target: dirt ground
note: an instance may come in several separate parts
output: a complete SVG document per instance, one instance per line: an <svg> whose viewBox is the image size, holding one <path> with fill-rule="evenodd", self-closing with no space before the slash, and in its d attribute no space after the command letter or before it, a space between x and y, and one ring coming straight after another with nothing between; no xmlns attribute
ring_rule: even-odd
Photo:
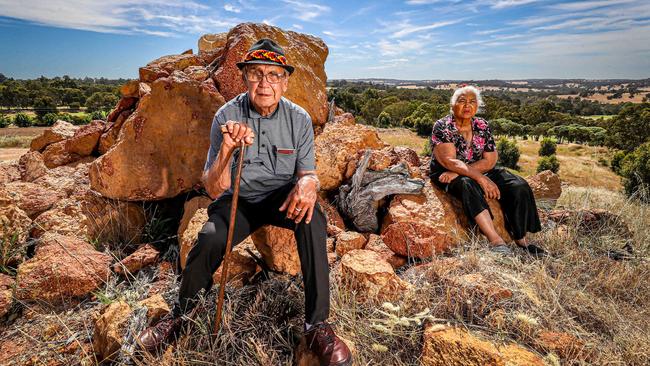
<svg viewBox="0 0 650 366"><path fill-rule="evenodd" d="M29 151L29 149L23 148L0 148L0 161L5 161L18 160L20 156Z"/></svg>

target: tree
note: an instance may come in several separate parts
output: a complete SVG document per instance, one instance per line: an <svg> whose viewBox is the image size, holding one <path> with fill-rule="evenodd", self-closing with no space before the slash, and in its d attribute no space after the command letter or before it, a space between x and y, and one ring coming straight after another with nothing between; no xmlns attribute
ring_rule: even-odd
<svg viewBox="0 0 650 366"><path fill-rule="evenodd" d="M509 168L518 170L519 168L517 164L520 157L520 152L517 146L515 141L511 141L505 137L501 137L497 142L498 162L501 166Z"/></svg>
<svg viewBox="0 0 650 366"><path fill-rule="evenodd" d="M383 109L383 105L380 99L368 99L364 105L361 110L361 114L365 119L371 123L375 121Z"/></svg>
<svg viewBox="0 0 650 366"><path fill-rule="evenodd" d="M0 114L0 128L4 128L11 124L11 121L9 117L3 114Z"/></svg>
<svg viewBox="0 0 650 366"><path fill-rule="evenodd" d="M106 112L110 111L117 102L118 98L113 93L105 92L94 92L86 101L86 107L88 112L102 111Z"/></svg>
<svg viewBox="0 0 650 366"><path fill-rule="evenodd" d="M390 127L392 122L391 117L388 113L384 112L381 112L378 117L377 119L377 123L378 127Z"/></svg>
<svg viewBox="0 0 650 366"><path fill-rule="evenodd" d="M549 138L543 138L541 142L539 151L538 152L539 156L550 156L555 154L556 152L556 143L553 139Z"/></svg>
<svg viewBox="0 0 650 366"><path fill-rule="evenodd" d="M435 122L431 115L428 114L424 116L416 119L414 126L417 134L421 136L430 136L432 132L433 126Z"/></svg>
<svg viewBox="0 0 650 366"><path fill-rule="evenodd" d="M411 114L417 108L417 104L410 102L405 101L401 101L396 103L391 104L384 108L383 112L385 112L389 114L394 125L402 125L402 120Z"/></svg>
<svg viewBox="0 0 650 366"><path fill-rule="evenodd" d="M545 170L550 170L555 173L559 172L560 164L555 155L550 155L552 156L544 156L542 157L538 160L537 173L541 172Z"/></svg>
<svg viewBox="0 0 650 366"><path fill-rule="evenodd" d="M646 203L650 203L650 142L646 142L627 155L623 160L621 164L621 173L624 178L624 186L626 194L631 197L635 197Z"/></svg>
<svg viewBox="0 0 650 366"><path fill-rule="evenodd" d="M620 111L618 115L611 119L608 131L609 135L606 141L606 145L630 152L650 139L650 111L650 104L644 103L642 104L628 104Z"/></svg>
<svg viewBox="0 0 650 366"><path fill-rule="evenodd" d="M43 96L35 99L33 105L35 113L36 113L37 119L41 120L46 114L53 113L57 113L56 104L52 98L47 96Z"/></svg>

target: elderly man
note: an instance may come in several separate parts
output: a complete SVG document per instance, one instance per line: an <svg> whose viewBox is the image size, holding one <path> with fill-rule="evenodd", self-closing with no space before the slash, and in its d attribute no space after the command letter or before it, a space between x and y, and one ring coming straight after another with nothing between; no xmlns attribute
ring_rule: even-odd
<svg viewBox="0 0 650 366"><path fill-rule="evenodd" d="M305 291L305 335L311 350L319 356L323 365L349 365L353 361L349 349L334 333L330 325L325 322L329 314L329 281L326 248L326 218L316 202L319 182L315 173L314 138L310 116L303 108L282 97L288 86L288 78L295 68L288 64L282 48L270 39L261 39L250 48L243 61L238 64L248 91L239 95L219 109L214 118L210 135L211 141L203 176L204 186L211 197L216 199L208 207L209 218L198 235L197 242L190 252L183 273L178 302L171 313L154 326L147 329L139 336L139 343L147 350L154 350L172 339L178 332L182 323L181 316L193 308L197 295L203 289L207 291L212 285L212 276L222 262L225 252L232 193L232 179L242 143L248 146L245 152L235 227L233 235L233 245L239 243L261 226L268 224L293 230L298 246Z"/></svg>

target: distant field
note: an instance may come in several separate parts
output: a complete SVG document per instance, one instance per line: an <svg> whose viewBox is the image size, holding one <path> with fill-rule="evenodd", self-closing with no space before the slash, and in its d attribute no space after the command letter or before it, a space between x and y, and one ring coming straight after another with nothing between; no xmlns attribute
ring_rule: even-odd
<svg viewBox="0 0 650 366"><path fill-rule="evenodd" d="M582 116L580 117L596 120L601 119L605 120L609 120L616 116L617 115L591 115L589 116Z"/></svg>
<svg viewBox="0 0 650 366"><path fill-rule="evenodd" d="M645 96L645 93L637 93L631 99L629 93L623 93L621 98L615 99L607 99L607 96L613 95L613 93L596 93L588 97L580 97L581 99L595 101L606 104L616 104L628 102L637 103L642 103ZM556 95L560 98L566 99L570 97L574 98L578 98L580 96L576 94L577 95Z"/></svg>
<svg viewBox="0 0 650 366"><path fill-rule="evenodd" d="M607 167L598 162L600 158L609 161L611 154L607 148L573 144L562 144L558 146L557 156L560 162L560 169L559 174L562 181L575 186L586 187L604 188L618 192L621 188L621 179ZM404 129L394 128L396 129L379 129L379 135L382 140L394 146L406 146L422 154L427 139L416 135L414 132ZM519 164L521 169L518 173L524 177L535 174L537 165L539 142L530 140L516 140L521 153Z"/></svg>

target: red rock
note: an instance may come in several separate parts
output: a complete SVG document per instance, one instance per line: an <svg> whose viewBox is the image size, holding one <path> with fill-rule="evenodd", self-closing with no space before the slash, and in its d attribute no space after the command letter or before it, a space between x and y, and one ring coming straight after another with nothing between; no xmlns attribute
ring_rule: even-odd
<svg viewBox="0 0 650 366"><path fill-rule="evenodd" d="M457 200L427 180L422 195L396 195L390 203L388 212L382 225L382 239L391 250L397 254L408 257L427 258L431 257L435 254L445 252L456 246L465 238L468 222ZM499 233L507 241L511 239L505 229L503 215L498 204L495 200L489 200L488 203L494 216L494 223Z"/></svg>
<svg viewBox="0 0 650 366"><path fill-rule="evenodd" d="M240 243L233 248L229 261L228 275L226 281L230 286L241 287L248 284L250 280L258 271L258 266L251 254L247 252L247 249L252 251L255 255L259 255L250 237L248 237L241 243ZM222 264L213 275L213 283L219 283L221 279L223 267L223 262Z"/></svg>
<svg viewBox="0 0 650 366"><path fill-rule="evenodd" d="M4 317L10 310L13 303L13 286L15 282L13 278L3 274L0 274L0 318Z"/></svg>
<svg viewBox="0 0 650 366"><path fill-rule="evenodd" d="M561 182L558 175L549 170L547 170L526 178L526 179L532 190L536 200L544 202L549 202L554 205L555 201L559 198L562 192Z"/></svg>
<svg viewBox="0 0 650 366"><path fill-rule="evenodd" d="M157 59L140 68L139 73L140 81L144 82L151 83L160 78L168 77L175 71L181 71L190 66L205 66L201 58L196 55L190 54L183 54L179 55L174 55L164 56Z"/></svg>
<svg viewBox="0 0 650 366"><path fill-rule="evenodd" d="M40 300L55 303L71 298L84 296L105 283L110 275L109 266L112 260L111 256L97 251L88 243L76 238L48 233L42 236L42 240L36 249L35 256L19 265L17 273L16 297L21 300Z"/></svg>
<svg viewBox="0 0 650 366"><path fill-rule="evenodd" d="M273 226L267 225L261 228L252 234L251 237L256 247L267 264L273 270L294 275L301 273L301 269L294 232L291 230Z"/></svg>
<svg viewBox="0 0 650 366"><path fill-rule="evenodd" d="M195 197L185 202L182 216L177 233L180 253L180 260L181 268L184 268L187 255L194 244L194 242L198 233L207 219L207 208L212 201L210 197L200 196L199 197ZM192 230L187 230L188 226L199 209L204 209L197 219L194 220L192 226Z"/></svg>
<svg viewBox="0 0 650 366"><path fill-rule="evenodd" d="M317 174L321 184L321 191L328 191L337 189L342 183L346 177L346 172L348 169L348 163L353 160L359 150L364 149L374 149L381 148L385 145L379 138L377 131L373 128L361 125L355 125L343 127L337 124L327 124L322 133L315 138L315 146Z"/></svg>
<svg viewBox="0 0 650 366"><path fill-rule="evenodd" d="M536 341L537 345L547 351L553 352L561 358L566 360L577 359L585 360L589 358L589 353L583 341L570 334L561 332L542 331L538 335Z"/></svg>
<svg viewBox="0 0 650 366"><path fill-rule="evenodd" d="M39 215L34 221L34 225L31 231L31 236L38 239L46 233L55 233L80 238L84 238L88 237L88 230L87 219L77 201L73 199L65 199L58 202L55 207Z"/></svg>
<svg viewBox="0 0 650 366"><path fill-rule="evenodd" d="M54 168L62 165L66 165L81 159L83 156L73 153L72 153L66 149L66 141L61 141L49 145L46 147L42 154L45 165L49 168Z"/></svg>
<svg viewBox="0 0 650 366"><path fill-rule="evenodd" d="M202 53L219 49L224 47L226 43L228 33L224 33L212 34L206 34L201 36L198 41L198 47L199 53Z"/></svg>
<svg viewBox="0 0 650 366"><path fill-rule="evenodd" d="M121 274L127 273L133 275L143 268L155 264L159 257L159 251L148 243L139 247L136 251L120 261L120 262L113 265L113 269L116 273Z"/></svg>
<svg viewBox="0 0 650 366"><path fill-rule="evenodd" d="M73 136L76 131L79 127L65 121L59 120L49 129L45 130L41 136L34 138L31 142L30 149L33 151L42 151L50 144L62 141Z"/></svg>
<svg viewBox="0 0 650 366"><path fill-rule="evenodd" d="M123 84L120 88L120 92L123 98L130 98L134 97L136 98L140 96L138 94L140 81L138 80L131 80Z"/></svg>
<svg viewBox="0 0 650 366"><path fill-rule="evenodd" d="M19 164L14 161L10 162L0 162L0 184L6 184L11 182L16 181L21 179L21 173L19 168Z"/></svg>
<svg viewBox="0 0 650 366"><path fill-rule="evenodd" d="M138 99L137 97L122 97L118 102L115 108L110 112L106 118L107 122L114 122L121 113L125 110L129 109L133 109L134 105L137 103Z"/></svg>
<svg viewBox="0 0 650 366"><path fill-rule="evenodd" d="M236 63L242 61L248 49L258 40L262 38L269 38L275 40L284 50L290 64L295 66L295 70L289 80L289 88L284 96L304 108L310 115L315 126L325 124L328 113L327 93L325 88L327 79L324 68L324 64L328 53L327 47L323 41L313 36L294 32L263 24L244 23L232 28L227 35L227 40L223 50L218 69L213 76L220 92L227 101L246 90Z"/></svg>
<svg viewBox="0 0 650 366"><path fill-rule="evenodd" d="M124 111L119 115L114 123L108 127L108 128L100 137L98 146L98 150L99 154L105 154L115 143L118 139L120 130L124 123L133 112L134 111L130 109Z"/></svg>
<svg viewBox="0 0 650 366"><path fill-rule="evenodd" d="M21 247L27 238L32 225L32 221L27 214L9 199L5 190L0 189L0 242L5 243L4 251L7 251L3 255L7 261L11 261L10 257L14 257L17 261L21 258L24 251Z"/></svg>
<svg viewBox="0 0 650 366"><path fill-rule="evenodd" d="M181 72L174 72L172 76L156 80L152 85L151 93L141 98L135 111L122 126L119 139L112 148L91 164L89 175L92 188L106 197L127 201L140 200L146 201L174 197L200 184L206 153L209 147L209 133L214 113L224 102L223 98L211 90L207 90L198 82L189 78Z"/></svg>
<svg viewBox="0 0 650 366"><path fill-rule="evenodd" d="M367 238L360 233L348 231L345 231L338 234L336 238L336 252L339 257L341 257L348 252L352 250L359 249L363 249L367 242Z"/></svg>
<svg viewBox="0 0 650 366"><path fill-rule="evenodd" d="M369 250L358 249L350 251L341 258L341 286L347 291L355 293L357 301L362 302L371 302L394 301L401 298L411 285L399 278L395 273L392 266L387 262L381 259L377 253Z"/></svg>
<svg viewBox="0 0 650 366"><path fill-rule="evenodd" d="M104 121L94 121L89 124L83 126L76 131L73 137L65 140L65 149L71 154L75 154L83 157L91 155L95 151L104 128Z"/></svg>
<svg viewBox="0 0 650 366"><path fill-rule="evenodd" d="M342 230L346 228L343 219L336 208L331 204L327 201L319 196L317 199L318 204L320 205L326 215L328 226L334 226Z"/></svg>
<svg viewBox="0 0 650 366"><path fill-rule="evenodd" d="M403 266L407 263L407 259L394 253L383 241L379 235L374 234L370 234L368 241L364 249L373 251L377 253L381 259L387 261L395 270Z"/></svg>
<svg viewBox="0 0 650 366"><path fill-rule="evenodd" d="M545 365L544 361L537 355L516 344L511 344L500 347L491 342L484 340L461 328L455 328L438 325L430 325L425 328L423 349L420 361L422 366L503 366L507 365L518 366L541 366Z"/></svg>
<svg viewBox="0 0 650 366"><path fill-rule="evenodd" d="M47 173L47 168L44 163L42 155L36 151L29 151L20 157L19 162L20 175L20 179L26 182L31 182Z"/></svg>
<svg viewBox="0 0 650 366"><path fill-rule="evenodd" d="M60 193L43 187L37 184L28 182L13 182L5 185L2 189L6 191L11 200L32 219L49 209L57 202L65 196Z"/></svg>
<svg viewBox="0 0 650 366"><path fill-rule="evenodd" d="M118 201L105 198L92 191L88 191L82 196L77 198L82 208L82 212L86 219L85 221L88 237L101 242L113 244L118 242L121 249L126 247L125 243L139 243L144 229L147 222L144 210L142 205L137 203Z"/></svg>

